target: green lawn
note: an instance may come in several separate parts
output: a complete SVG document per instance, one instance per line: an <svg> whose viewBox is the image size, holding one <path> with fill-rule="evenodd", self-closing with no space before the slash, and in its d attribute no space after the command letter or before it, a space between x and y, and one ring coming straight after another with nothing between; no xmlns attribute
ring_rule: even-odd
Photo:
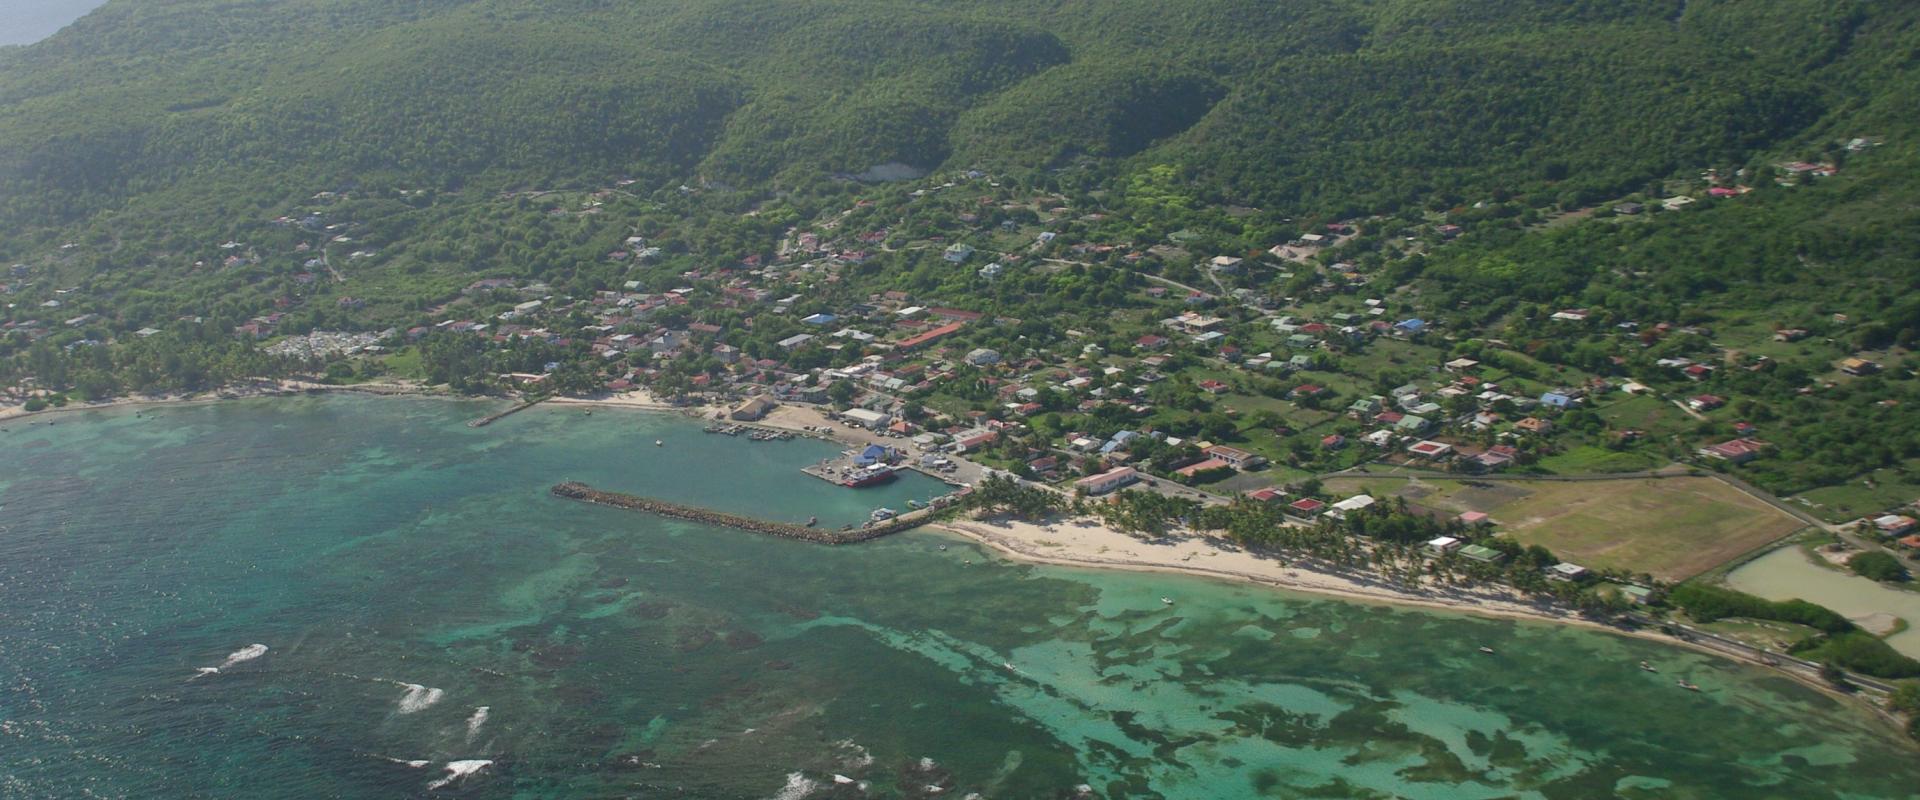
<svg viewBox="0 0 1920 800"><path fill-rule="evenodd" d="M1583 445L1541 459L1537 465L1546 471L1558 474L1589 474L1633 472L1659 468L1665 460L1645 453L1629 451L1615 451L1593 445Z"/></svg>
<svg viewBox="0 0 1920 800"><path fill-rule="evenodd" d="M1791 502L1800 502L1810 512L1830 522L1846 522L1863 516L1920 500L1920 480L1906 479L1894 470L1882 469L1861 477L1857 477L1845 484L1815 489L1796 496ZM1920 460L1908 461L1908 474L1920 476Z"/></svg>

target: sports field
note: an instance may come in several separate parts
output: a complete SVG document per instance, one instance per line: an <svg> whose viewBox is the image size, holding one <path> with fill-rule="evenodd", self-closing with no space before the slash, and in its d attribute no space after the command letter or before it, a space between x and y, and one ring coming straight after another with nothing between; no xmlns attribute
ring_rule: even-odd
<svg viewBox="0 0 1920 800"><path fill-rule="evenodd" d="M1326 482L1328 490L1338 495L1370 490L1381 496L1400 495L1426 508L1452 512L1481 511L1490 514L1500 533L1522 543L1543 545L1565 560L1593 568L1619 568L1674 582L1691 577L1801 528L1802 522L1715 479L1704 477L1567 482L1557 481L1517 481L1409 480L1402 478L1342 478Z"/></svg>

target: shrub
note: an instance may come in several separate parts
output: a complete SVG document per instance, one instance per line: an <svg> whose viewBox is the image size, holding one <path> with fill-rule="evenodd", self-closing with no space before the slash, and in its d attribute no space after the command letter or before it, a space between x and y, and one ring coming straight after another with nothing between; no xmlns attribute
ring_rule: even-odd
<svg viewBox="0 0 1920 800"><path fill-rule="evenodd" d="M1856 574L1876 581L1889 582L1905 582L1911 577L1908 571L1895 557L1881 551L1870 551L1855 555L1848 562L1848 567Z"/></svg>

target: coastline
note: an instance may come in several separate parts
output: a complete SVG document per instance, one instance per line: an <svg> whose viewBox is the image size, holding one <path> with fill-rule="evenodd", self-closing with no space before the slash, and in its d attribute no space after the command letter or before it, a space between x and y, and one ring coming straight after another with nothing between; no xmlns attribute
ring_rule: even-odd
<svg viewBox="0 0 1920 800"><path fill-rule="evenodd" d="M1411 591L1363 576L1305 568L1246 551L1217 536L1195 534L1153 542L1143 541L1086 518L1064 518L1044 524L995 518L928 523L924 528L958 536L1013 560L1054 566L1164 573L1253 585L1350 602L1378 604L1513 621L1517 620L1565 625L1658 643L1760 668L1788 678L1835 699L1853 704L1898 732L1901 720L1865 691L1840 692L1814 670L1800 668L1797 661L1777 660L1770 664L1751 653L1729 650L1643 628L1628 628L1600 623L1571 610L1528 599L1509 589L1448 587Z"/></svg>
<svg viewBox="0 0 1920 800"><path fill-rule="evenodd" d="M1094 518L1063 518L1043 524L1007 519L937 521L919 526L972 541L1013 560L1064 567L1155 572L1254 585L1350 602L1380 604L1497 619L1563 624L1655 642L1770 670L1837 699L1848 701L1897 728L1900 719L1862 693L1841 693L1813 671L1786 667L1797 662L1767 663L1749 653L1732 651L1646 629L1632 629L1600 623L1573 611L1528 598L1500 587L1404 589L1360 573L1339 573L1299 566L1247 551L1224 539L1206 534L1190 534L1149 542L1112 529ZM412 383L336 385L293 380L280 380L186 396L132 397L25 412L18 406L0 410L0 424L64 412L132 407L182 405L327 393L451 398L456 396ZM853 447L874 443L896 444L885 436L827 420L816 408L784 405L753 425L788 430ZM602 398L555 397L546 404L672 413L707 420L722 407L709 405L680 406L661 401L642 389Z"/></svg>

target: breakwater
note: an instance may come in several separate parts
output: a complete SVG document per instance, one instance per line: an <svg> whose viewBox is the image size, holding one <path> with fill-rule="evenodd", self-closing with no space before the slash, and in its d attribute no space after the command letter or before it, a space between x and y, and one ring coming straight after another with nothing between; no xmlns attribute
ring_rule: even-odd
<svg viewBox="0 0 1920 800"><path fill-rule="evenodd" d="M551 492L558 497L596 504L657 514L664 516L830 545L848 544L871 540L916 527L926 522L936 509L931 508L912 511L889 520L871 523L862 527L839 530L815 528L797 524L759 519L656 499L600 490L578 482L563 482L552 487Z"/></svg>
<svg viewBox="0 0 1920 800"><path fill-rule="evenodd" d="M543 396L516 405L509 408L468 422L468 426L475 428L484 427L494 422L543 402L547 397Z"/></svg>

